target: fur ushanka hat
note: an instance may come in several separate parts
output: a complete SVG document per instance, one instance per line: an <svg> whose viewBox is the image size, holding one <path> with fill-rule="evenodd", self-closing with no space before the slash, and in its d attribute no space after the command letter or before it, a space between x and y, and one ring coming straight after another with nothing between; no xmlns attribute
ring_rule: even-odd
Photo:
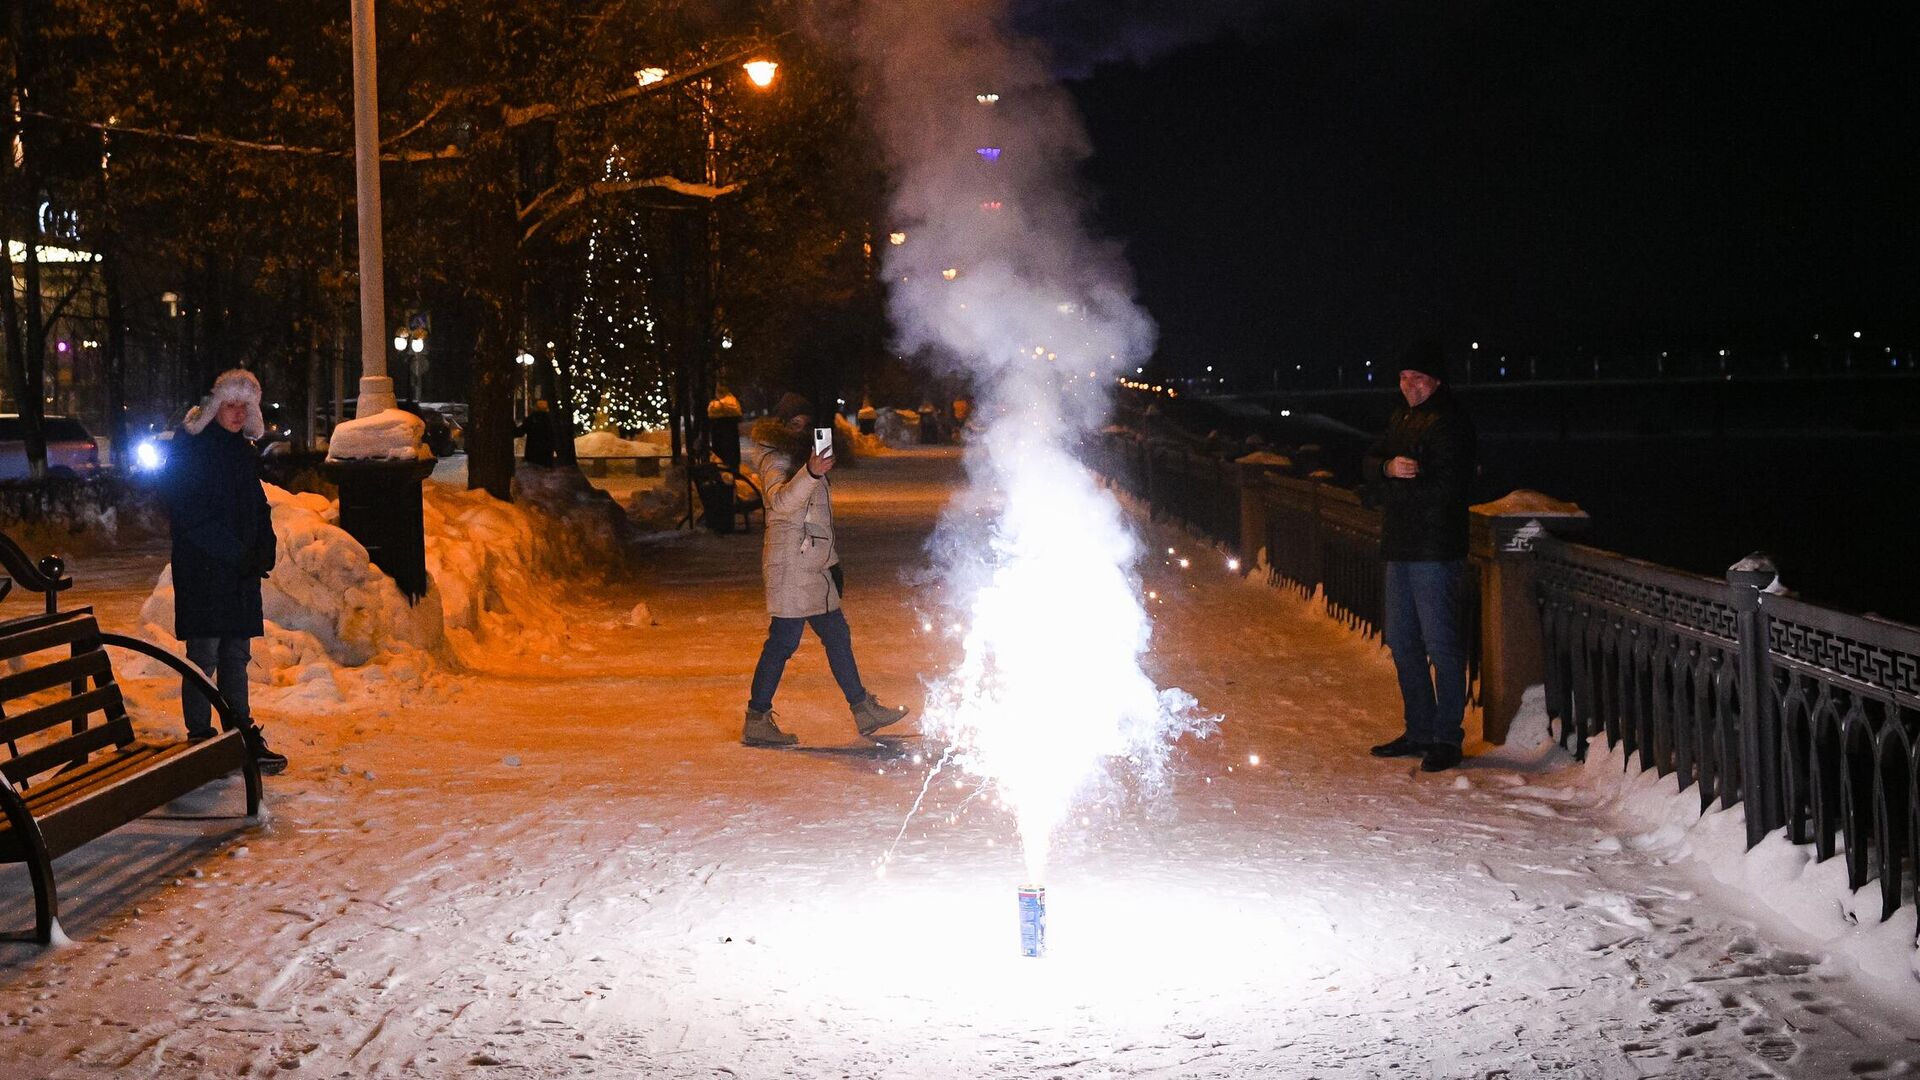
<svg viewBox="0 0 1920 1080"><path fill-rule="evenodd" d="M259 439L264 435L265 427L261 408L262 388L256 376L243 369L231 369L218 376L210 393L201 405L190 411L183 424L190 434L199 435L213 420L220 407L225 403L238 401L247 403L247 412L242 432L247 439Z"/></svg>

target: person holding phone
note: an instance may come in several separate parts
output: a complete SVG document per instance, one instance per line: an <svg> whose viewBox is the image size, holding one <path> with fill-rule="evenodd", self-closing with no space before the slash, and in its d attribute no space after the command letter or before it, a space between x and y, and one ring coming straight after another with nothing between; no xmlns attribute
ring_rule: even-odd
<svg viewBox="0 0 1920 1080"><path fill-rule="evenodd" d="M905 718L908 708L884 706L863 686L853 652L851 632L841 606L842 576L835 542L828 475L835 465L832 428L812 428L813 408L805 398L790 392L782 396L771 415L754 424L747 460L763 493L765 512L762 564L770 626L752 681L741 741L748 746L790 746L799 740L777 726L772 701L787 662L799 645L804 627L811 626L825 648L831 670L850 707L857 731L864 737Z"/></svg>

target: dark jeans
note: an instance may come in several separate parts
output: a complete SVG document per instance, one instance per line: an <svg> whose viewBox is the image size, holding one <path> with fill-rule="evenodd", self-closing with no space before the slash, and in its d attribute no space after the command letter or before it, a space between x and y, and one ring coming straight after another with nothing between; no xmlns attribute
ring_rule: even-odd
<svg viewBox="0 0 1920 1080"><path fill-rule="evenodd" d="M853 653L850 628L841 609L803 618L772 617L766 641L752 679L749 709L756 711L769 711L786 663L800 644L803 628L810 625L824 646L833 675L850 705L857 704L867 696L861 681Z"/></svg>
<svg viewBox="0 0 1920 1080"><path fill-rule="evenodd" d="M188 638L186 644L187 658L215 681L218 689L232 707L237 721L249 717L247 670L250 659L251 639L246 637ZM211 704L199 690L183 683L182 707L189 737L202 737L216 734L211 722Z"/></svg>
<svg viewBox="0 0 1920 1080"><path fill-rule="evenodd" d="M1463 724L1467 687L1467 658L1462 621L1466 564L1464 560L1445 561L1388 561L1385 565L1385 642L1392 653L1404 706L1405 737L1415 743L1459 746L1464 738Z"/></svg>

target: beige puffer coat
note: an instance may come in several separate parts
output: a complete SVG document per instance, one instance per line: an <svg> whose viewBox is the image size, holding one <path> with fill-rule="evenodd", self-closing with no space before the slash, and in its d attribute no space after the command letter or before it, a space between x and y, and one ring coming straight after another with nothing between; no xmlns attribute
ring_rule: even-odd
<svg viewBox="0 0 1920 1080"><path fill-rule="evenodd" d="M812 476L806 469L811 440L791 435L778 421L768 418L754 424L746 462L761 488L766 509L762 561L768 614L781 618L803 618L839 609L841 600L828 569L837 564L829 481Z"/></svg>

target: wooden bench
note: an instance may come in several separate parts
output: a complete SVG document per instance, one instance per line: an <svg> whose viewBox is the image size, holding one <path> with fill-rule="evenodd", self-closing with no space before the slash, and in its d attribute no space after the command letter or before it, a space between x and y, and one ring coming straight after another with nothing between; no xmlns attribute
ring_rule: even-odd
<svg viewBox="0 0 1920 1080"><path fill-rule="evenodd" d="M582 455L576 454L576 461L586 475L592 477L604 477L609 475L609 464L616 462L631 463L631 473L637 477L658 477L661 473L660 467L661 455Z"/></svg>
<svg viewBox="0 0 1920 1080"><path fill-rule="evenodd" d="M72 586L59 559L50 557L33 565L10 539L0 534L0 562L11 579L0 578L0 598L17 584L46 595L46 611L0 623L0 692L0 737L10 754L0 765L0 863L26 863L35 893L34 940L47 945L56 938L58 910L52 860L237 769L245 776L248 818L256 817L262 800L261 778L238 717L198 668L149 642L101 630L91 608L58 609L58 594ZM109 645L149 656L174 670L209 699L225 730L206 740L156 742L136 737L106 649ZM20 941L26 934L12 931L0 937Z"/></svg>

